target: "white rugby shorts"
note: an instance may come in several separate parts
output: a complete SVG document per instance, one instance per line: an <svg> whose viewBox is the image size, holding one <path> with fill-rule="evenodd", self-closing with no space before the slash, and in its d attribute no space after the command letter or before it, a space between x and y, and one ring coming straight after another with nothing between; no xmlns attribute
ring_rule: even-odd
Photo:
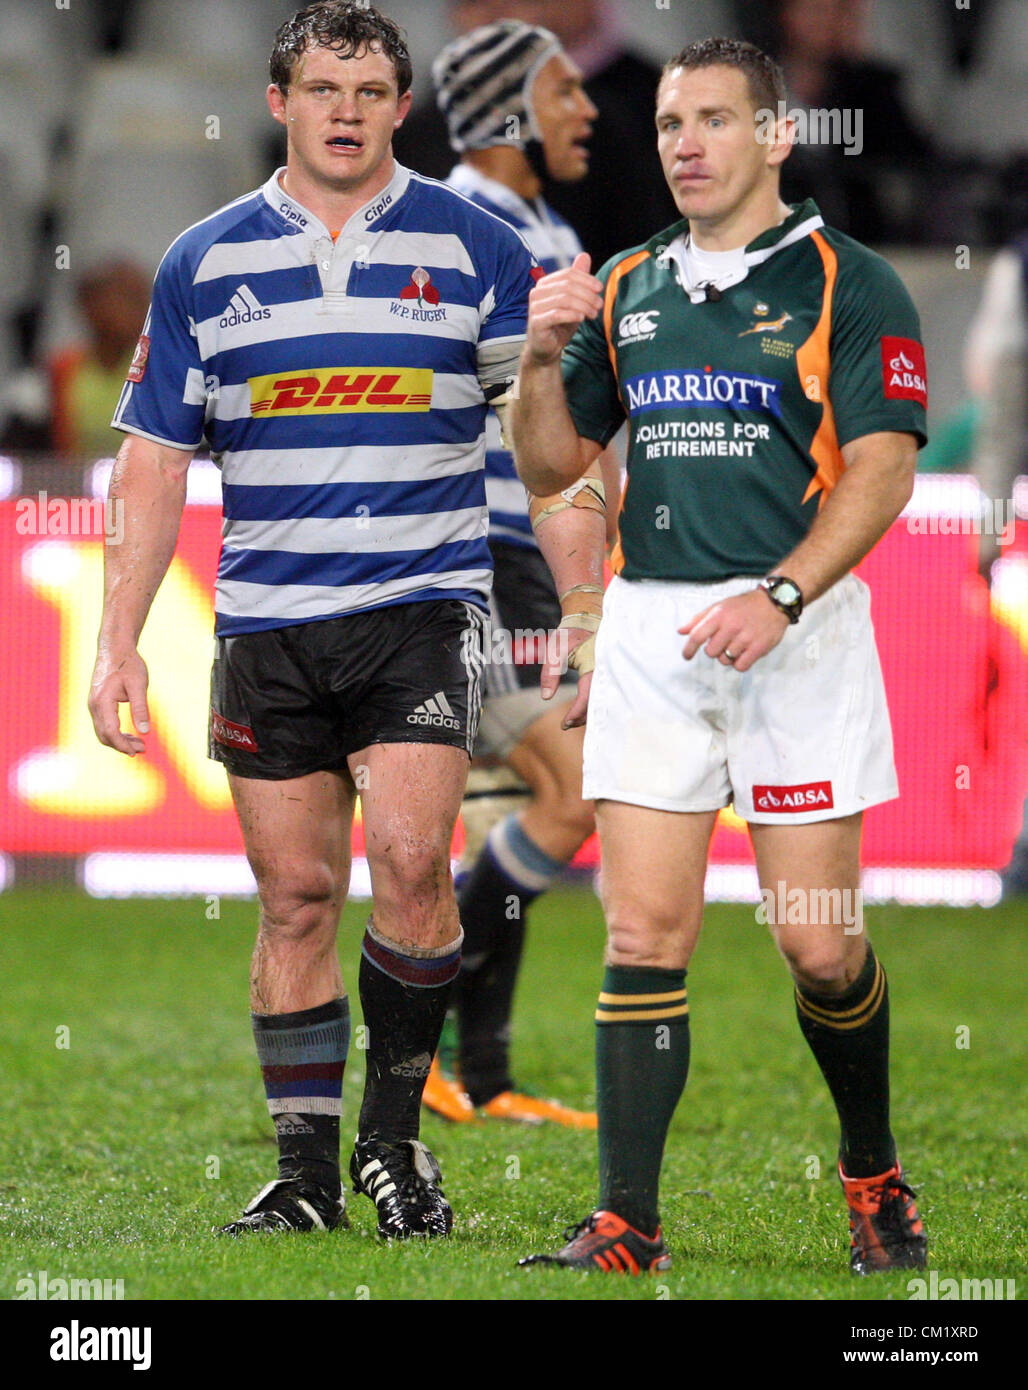
<svg viewBox="0 0 1028 1390"><path fill-rule="evenodd" d="M851 573L803 610L799 623L788 627L780 643L743 674L707 656L701 648L690 662L681 657L687 638L676 629L712 603L755 587L755 578L738 578L715 584L613 579L608 588L597 643L584 746L583 796L681 812L710 811L733 803L737 814L749 823L802 824L845 816L898 796L889 716L871 620L869 588Z"/></svg>

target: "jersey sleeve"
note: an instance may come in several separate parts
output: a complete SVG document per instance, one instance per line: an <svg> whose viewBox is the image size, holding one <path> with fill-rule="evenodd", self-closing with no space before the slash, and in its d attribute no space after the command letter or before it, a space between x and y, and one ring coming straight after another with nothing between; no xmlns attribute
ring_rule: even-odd
<svg viewBox="0 0 1028 1390"><path fill-rule="evenodd" d="M606 446L622 426L625 417L616 379L610 358L608 342L602 318L583 320L563 352L561 366L568 409L579 435ZM606 274L601 270L598 277L606 283Z"/></svg>
<svg viewBox="0 0 1028 1390"><path fill-rule="evenodd" d="M492 281L487 287L476 353L478 378L487 399L491 401L505 395L516 377L527 325L528 297L539 271L532 253L518 234L497 220Z"/></svg>
<svg viewBox="0 0 1028 1390"><path fill-rule="evenodd" d="M832 310L829 392L840 446L867 434L882 431L909 432L917 437L919 448L927 442L926 418L927 394L925 357L917 311L899 275L880 257L869 252L857 261L841 261Z"/></svg>
<svg viewBox="0 0 1028 1390"><path fill-rule="evenodd" d="M112 422L113 427L178 449L194 451L202 443L206 404L205 377L189 303L190 272L186 261L172 248L157 271L149 313Z"/></svg>
<svg viewBox="0 0 1028 1390"><path fill-rule="evenodd" d="M495 254L492 281L487 287L479 342L509 339L523 342L527 326L528 296L533 286L538 270L534 257L526 244L514 230L500 225L497 219L492 219L496 223Z"/></svg>

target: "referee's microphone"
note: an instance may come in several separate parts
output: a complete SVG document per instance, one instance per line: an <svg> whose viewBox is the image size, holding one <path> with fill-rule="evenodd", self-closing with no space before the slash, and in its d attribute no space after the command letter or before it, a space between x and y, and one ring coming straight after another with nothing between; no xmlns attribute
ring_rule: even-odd
<svg viewBox="0 0 1028 1390"><path fill-rule="evenodd" d="M722 297L722 292L713 282L709 281L699 286L704 292L706 302L718 302Z"/></svg>

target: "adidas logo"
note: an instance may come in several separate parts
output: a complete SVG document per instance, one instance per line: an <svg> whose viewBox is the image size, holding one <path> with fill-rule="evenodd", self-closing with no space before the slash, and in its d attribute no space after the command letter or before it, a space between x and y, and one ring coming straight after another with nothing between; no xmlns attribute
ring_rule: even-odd
<svg viewBox="0 0 1028 1390"><path fill-rule="evenodd" d="M283 1113L275 1117L274 1123L277 1135L314 1134L314 1127L305 1121L300 1115L293 1113Z"/></svg>
<svg viewBox="0 0 1028 1390"><path fill-rule="evenodd" d="M407 722L417 725L455 729L461 729L461 722L454 714L444 692L440 691L417 707L413 713L407 716Z"/></svg>
<svg viewBox="0 0 1028 1390"><path fill-rule="evenodd" d="M390 1068L391 1074L410 1079L422 1079L428 1076L432 1059L429 1053L425 1052L415 1057L397 1064Z"/></svg>
<svg viewBox="0 0 1028 1390"><path fill-rule="evenodd" d="M244 284L232 297L226 313L219 321L219 326L225 328L264 319L271 319L271 309L262 306L250 289Z"/></svg>

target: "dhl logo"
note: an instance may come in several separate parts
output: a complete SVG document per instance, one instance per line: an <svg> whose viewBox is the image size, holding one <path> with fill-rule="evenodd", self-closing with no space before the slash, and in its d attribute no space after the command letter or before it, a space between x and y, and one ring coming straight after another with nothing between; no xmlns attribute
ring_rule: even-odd
<svg viewBox="0 0 1028 1390"><path fill-rule="evenodd" d="M409 368L394 370L379 368L361 368L357 369L321 368L298 374L279 373L250 378L251 414L258 417L347 412L424 412L430 410L433 369Z"/></svg>

